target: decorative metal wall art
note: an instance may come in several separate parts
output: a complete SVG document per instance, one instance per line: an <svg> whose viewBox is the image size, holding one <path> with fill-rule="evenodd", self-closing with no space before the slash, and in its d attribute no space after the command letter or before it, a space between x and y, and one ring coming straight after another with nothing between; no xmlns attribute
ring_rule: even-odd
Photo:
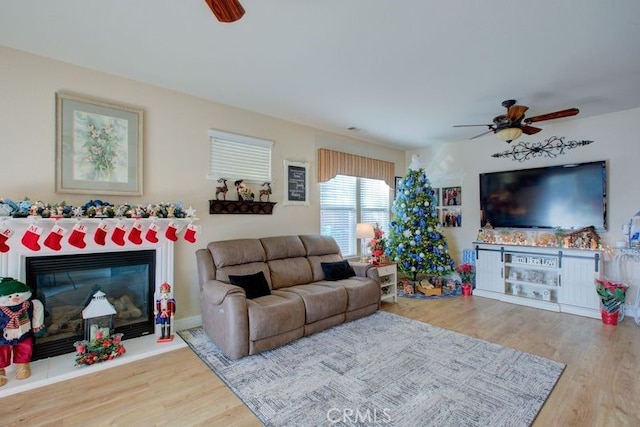
<svg viewBox="0 0 640 427"><path fill-rule="evenodd" d="M542 142L534 142L530 143L521 141L516 144L509 150L502 152L493 154L492 157L499 158L507 158L511 157L513 161L518 161L522 162L533 158L544 157L554 158L560 155L566 154L566 150L573 149L582 146L588 145L594 142L589 140L575 141L564 141L564 137L559 137L553 136Z"/></svg>

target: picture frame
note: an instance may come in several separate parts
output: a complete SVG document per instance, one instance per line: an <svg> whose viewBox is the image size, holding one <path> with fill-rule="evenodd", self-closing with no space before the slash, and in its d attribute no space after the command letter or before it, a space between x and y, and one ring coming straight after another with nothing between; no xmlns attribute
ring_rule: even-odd
<svg viewBox="0 0 640 427"><path fill-rule="evenodd" d="M454 187L445 187L441 189L442 203L442 207L455 206L462 206L462 190L460 186Z"/></svg>
<svg viewBox="0 0 640 427"><path fill-rule="evenodd" d="M309 170L310 164L307 162L297 162L288 160L284 160L284 200L283 205L288 206L292 206L296 205L301 206L310 206L309 193Z"/></svg>
<svg viewBox="0 0 640 427"><path fill-rule="evenodd" d="M67 92L57 92L56 97L56 193L68 193L102 195L126 195L143 196L143 109L114 103Z"/></svg>
<svg viewBox="0 0 640 427"><path fill-rule="evenodd" d="M394 181L394 200L396 199L399 191L400 183L403 177L399 176L395 176Z"/></svg>
<svg viewBox="0 0 640 427"><path fill-rule="evenodd" d="M462 215L461 208L442 208L440 214L441 214L440 223L443 228L456 227L462 227Z"/></svg>

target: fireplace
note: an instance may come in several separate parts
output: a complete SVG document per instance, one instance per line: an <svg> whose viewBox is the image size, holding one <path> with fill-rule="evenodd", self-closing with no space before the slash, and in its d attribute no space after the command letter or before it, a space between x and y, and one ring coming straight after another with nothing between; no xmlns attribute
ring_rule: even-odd
<svg viewBox="0 0 640 427"><path fill-rule="evenodd" d="M36 338L32 360L36 360L68 353L73 351L73 343L84 338L84 324L82 312L96 291L101 290L116 309L115 330L124 334L123 339L130 339L154 333L153 300L156 287L156 249L145 250L102 252L47 256L33 256L25 258L25 273L26 283L32 288L34 297L43 303L45 310L45 323L48 332L42 337Z"/></svg>

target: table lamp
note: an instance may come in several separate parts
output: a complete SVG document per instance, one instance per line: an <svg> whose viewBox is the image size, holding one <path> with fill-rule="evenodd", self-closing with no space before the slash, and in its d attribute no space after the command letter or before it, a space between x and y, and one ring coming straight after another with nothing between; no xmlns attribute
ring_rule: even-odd
<svg viewBox="0 0 640 427"><path fill-rule="evenodd" d="M366 259L367 250L366 249L366 239L370 239L374 237L374 228L372 224L368 223L358 223L356 229L356 238L361 240L361 262L367 262Z"/></svg>

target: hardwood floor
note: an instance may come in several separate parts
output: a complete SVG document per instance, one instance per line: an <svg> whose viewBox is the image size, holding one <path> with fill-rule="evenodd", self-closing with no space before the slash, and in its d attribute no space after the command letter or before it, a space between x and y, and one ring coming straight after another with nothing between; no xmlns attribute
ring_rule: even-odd
<svg viewBox="0 0 640 427"><path fill-rule="evenodd" d="M606 326L599 320L523 307L474 296L425 301L399 298L397 304L383 303L383 310L565 363L567 367L534 423L536 427L559 426L640 426L640 328L628 317L618 326ZM0 425L58 426L85 425L160 426L169 425L192 426L260 426L259 422L247 407L188 349L182 349L79 378L0 399Z"/></svg>

